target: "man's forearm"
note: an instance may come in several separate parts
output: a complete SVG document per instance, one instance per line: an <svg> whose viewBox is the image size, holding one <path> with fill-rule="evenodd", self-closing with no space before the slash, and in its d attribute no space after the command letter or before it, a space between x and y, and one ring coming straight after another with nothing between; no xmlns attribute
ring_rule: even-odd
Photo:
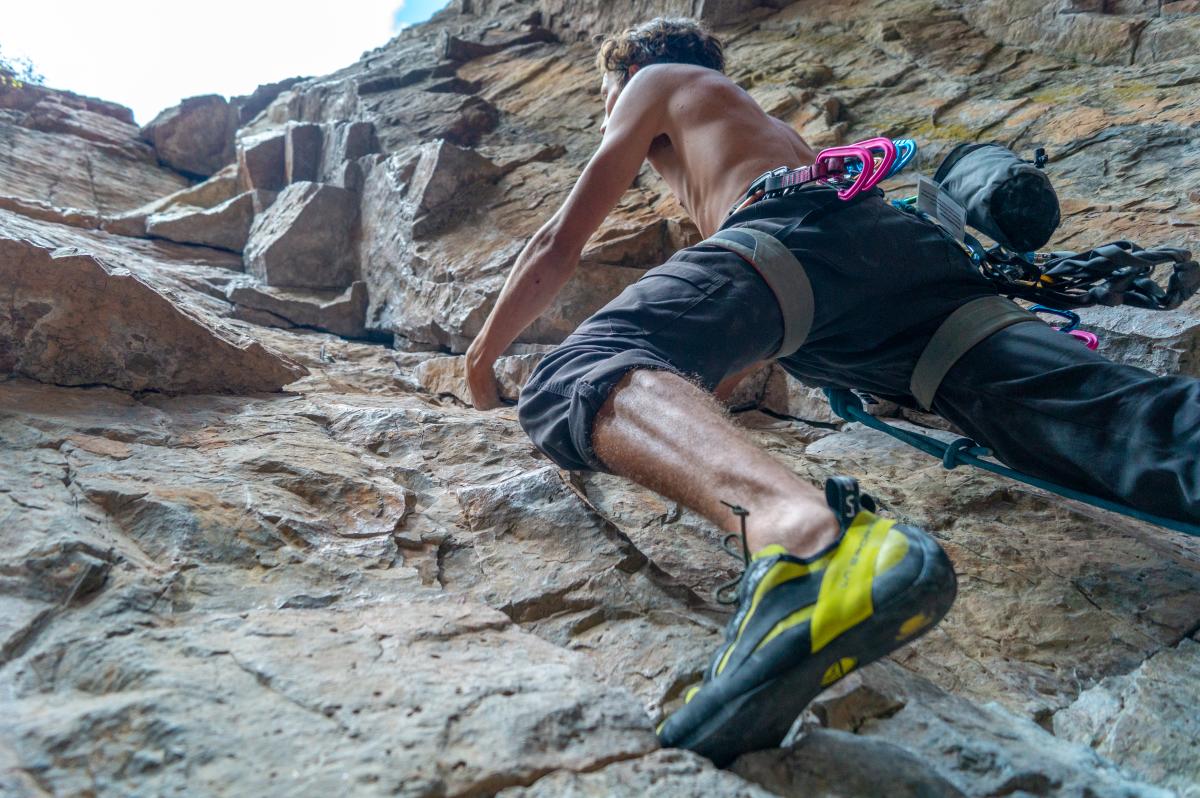
<svg viewBox="0 0 1200 798"><path fill-rule="evenodd" d="M504 352L523 331L547 309L574 272L579 257L578 253L565 252L561 246L556 247L552 236L540 230L529 242L518 257L479 335L473 343L469 354L478 361L492 362Z"/></svg>

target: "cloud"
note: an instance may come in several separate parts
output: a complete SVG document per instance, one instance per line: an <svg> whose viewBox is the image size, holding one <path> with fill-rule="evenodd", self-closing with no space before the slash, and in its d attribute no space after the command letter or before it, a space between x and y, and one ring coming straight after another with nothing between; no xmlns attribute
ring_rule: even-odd
<svg viewBox="0 0 1200 798"><path fill-rule="evenodd" d="M5 4L0 42L6 55L29 57L48 85L119 102L132 107L139 123L145 123L159 111L188 96L213 92L229 96L250 93L257 85L297 75L321 75L352 64L365 51L385 44L398 29L396 18L404 0L343 0L337 4L278 0L210 0L204 3L137 0L104 3L93 0L44 0L40 3Z"/></svg>

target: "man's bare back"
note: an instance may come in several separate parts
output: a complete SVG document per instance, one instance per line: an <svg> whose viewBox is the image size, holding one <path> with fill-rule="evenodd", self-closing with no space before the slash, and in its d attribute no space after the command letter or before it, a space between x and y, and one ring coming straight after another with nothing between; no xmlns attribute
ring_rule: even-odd
<svg viewBox="0 0 1200 798"><path fill-rule="evenodd" d="M765 171L782 166L793 168L813 163L817 154L790 125L765 113L755 100L725 75L708 68L687 64L660 64L643 67L641 82L630 80L625 90L645 93L648 100L666 109L662 121L663 132L653 139L647 159L671 189L705 238L716 232L735 203L740 200L750 183ZM716 396L723 399L756 364L717 387Z"/></svg>
<svg viewBox="0 0 1200 798"><path fill-rule="evenodd" d="M646 156L706 237L715 232L732 206L756 176L767 170L784 165L793 168L812 163L816 154L791 126L766 114L752 97L723 74L708 68L685 64L657 64L642 68L628 83L621 94L638 94L638 99L665 109L660 122L661 130L654 138Z"/></svg>

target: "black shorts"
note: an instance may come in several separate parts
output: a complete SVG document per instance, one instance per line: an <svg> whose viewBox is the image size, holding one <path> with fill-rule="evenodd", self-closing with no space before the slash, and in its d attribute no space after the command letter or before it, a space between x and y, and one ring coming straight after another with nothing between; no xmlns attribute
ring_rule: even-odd
<svg viewBox="0 0 1200 798"><path fill-rule="evenodd" d="M730 217L722 227L751 227L774 234L794 224L783 240L804 267L813 288L815 315L808 338L799 351L778 360L788 372L810 384L855 387L891 398L906 398L913 365L937 325L963 303L995 292L957 245L946 239L933 224L890 206L877 191L849 202L839 200L832 188L814 187L786 197L761 201ZM521 424L538 447L562 468L607 471L591 449L593 419L615 384L632 368L660 369L680 374L711 391L725 377L776 353L782 338L782 320L775 296L753 267L736 254L711 244L681 249L664 264L651 270L585 322L544 358L521 393L518 409Z"/></svg>

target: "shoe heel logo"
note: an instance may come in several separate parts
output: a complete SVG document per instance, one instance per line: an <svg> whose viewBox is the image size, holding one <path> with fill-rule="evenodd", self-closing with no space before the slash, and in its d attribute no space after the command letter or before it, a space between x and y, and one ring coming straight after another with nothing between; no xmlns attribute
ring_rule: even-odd
<svg viewBox="0 0 1200 798"><path fill-rule="evenodd" d="M821 683L821 687L826 687L839 680L851 672L857 663L856 657L843 657L829 666L822 678Z"/></svg>
<svg viewBox="0 0 1200 798"><path fill-rule="evenodd" d="M913 635L930 624L932 619L922 613L918 613L904 621L901 625L896 636L896 640L904 640Z"/></svg>

